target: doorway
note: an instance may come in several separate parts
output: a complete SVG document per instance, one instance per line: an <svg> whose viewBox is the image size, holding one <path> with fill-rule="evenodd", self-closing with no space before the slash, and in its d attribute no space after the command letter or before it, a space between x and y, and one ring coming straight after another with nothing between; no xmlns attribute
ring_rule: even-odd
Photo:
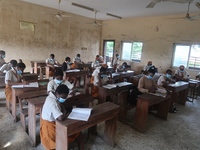
<svg viewBox="0 0 200 150"><path fill-rule="evenodd" d="M105 61L108 66L108 67L112 67L112 63L114 55L115 40L104 40L103 44L104 42L104 47L103 52L105 57Z"/></svg>

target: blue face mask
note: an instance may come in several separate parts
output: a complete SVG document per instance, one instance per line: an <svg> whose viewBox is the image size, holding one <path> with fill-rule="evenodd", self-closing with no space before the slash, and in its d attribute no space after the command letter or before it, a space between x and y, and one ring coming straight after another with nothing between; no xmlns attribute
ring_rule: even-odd
<svg viewBox="0 0 200 150"><path fill-rule="evenodd" d="M153 77L149 75L146 77L150 80L152 80Z"/></svg>
<svg viewBox="0 0 200 150"><path fill-rule="evenodd" d="M166 74L167 79L168 78L171 78L171 75L170 74Z"/></svg>
<svg viewBox="0 0 200 150"><path fill-rule="evenodd" d="M59 80L55 79L54 82L55 80L56 84L61 84L63 80Z"/></svg>
<svg viewBox="0 0 200 150"><path fill-rule="evenodd" d="M96 59L96 63L99 63L98 59L97 61Z"/></svg>
<svg viewBox="0 0 200 150"><path fill-rule="evenodd" d="M71 62L68 62L68 65L71 65Z"/></svg>
<svg viewBox="0 0 200 150"><path fill-rule="evenodd" d="M49 59L52 61L55 59L51 58Z"/></svg>
<svg viewBox="0 0 200 150"><path fill-rule="evenodd" d="M120 57L121 56L117 56L118 60Z"/></svg>
<svg viewBox="0 0 200 150"><path fill-rule="evenodd" d="M61 98L57 98L57 99L60 103L64 103L66 100L67 99Z"/></svg>
<svg viewBox="0 0 200 150"><path fill-rule="evenodd" d="M17 70L17 74L21 75L22 73L22 71L21 70Z"/></svg>
<svg viewBox="0 0 200 150"><path fill-rule="evenodd" d="M5 55L0 56L4 59L5 57Z"/></svg>
<svg viewBox="0 0 200 150"><path fill-rule="evenodd" d="M181 74L184 70L180 70Z"/></svg>
<svg viewBox="0 0 200 150"><path fill-rule="evenodd" d="M102 77L100 78L106 78L108 76L104 74L100 76Z"/></svg>
<svg viewBox="0 0 200 150"><path fill-rule="evenodd" d="M123 70L125 67L126 66L122 66Z"/></svg>

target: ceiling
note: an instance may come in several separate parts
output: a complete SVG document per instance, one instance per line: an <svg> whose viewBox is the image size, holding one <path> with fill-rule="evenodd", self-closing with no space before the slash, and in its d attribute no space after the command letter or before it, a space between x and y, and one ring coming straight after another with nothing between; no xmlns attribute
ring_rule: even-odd
<svg viewBox="0 0 200 150"><path fill-rule="evenodd" d="M97 15L97 19L100 20L107 20L116 19L118 19L110 16L107 16L106 13L114 14L123 18L141 17L156 16L167 15L182 14L186 14L188 4L177 3L171 2L160 2L155 5L154 8L146 8L146 6L152 1L150 0L61 0L60 7L61 11L68 12L91 18L94 18L94 12L81 8L71 5L72 2L75 3L83 5L94 9L98 11ZM22 1L40 5L48 7L57 9L58 7L58 0L20 0ZM195 2L200 2L200 0L193 0L190 7L190 13L200 14L200 9L199 9L195 6Z"/></svg>

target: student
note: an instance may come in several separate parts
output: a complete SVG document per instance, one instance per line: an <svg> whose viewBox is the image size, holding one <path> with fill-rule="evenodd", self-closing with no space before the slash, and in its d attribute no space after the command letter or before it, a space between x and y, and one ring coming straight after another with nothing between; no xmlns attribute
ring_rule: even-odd
<svg viewBox="0 0 200 150"><path fill-rule="evenodd" d="M103 57L104 56L99 56L99 63L103 63L104 62Z"/></svg>
<svg viewBox="0 0 200 150"><path fill-rule="evenodd" d="M73 87L73 83L72 85L69 81L65 80L63 80L63 71L61 70L57 70L55 73L55 79L50 81L49 82L47 87L47 91L48 93L51 92L55 92L56 88L60 85L63 84L67 86L70 90L72 90L74 86Z"/></svg>
<svg viewBox="0 0 200 150"><path fill-rule="evenodd" d="M74 63L80 64L84 64L80 57L80 54L77 54L77 57L74 58Z"/></svg>
<svg viewBox="0 0 200 150"><path fill-rule="evenodd" d="M101 82L103 85L107 83L109 80L106 74L106 73L108 66L105 64L104 63L101 67L97 67L92 74L92 77L90 82L93 83L94 87L93 85L91 92L93 98L98 98L99 92L98 94L99 89L98 86L100 86L99 79L99 73L105 73L105 75L101 76Z"/></svg>
<svg viewBox="0 0 200 150"><path fill-rule="evenodd" d="M4 65L2 64L5 64L5 59L4 61L5 57L5 51L4 50L0 50L0 67Z"/></svg>
<svg viewBox="0 0 200 150"><path fill-rule="evenodd" d="M114 70L118 69L119 67L119 58L120 58L119 54L116 54L116 57L113 61L113 66Z"/></svg>
<svg viewBox="0 0 200 150"><path fill-rule="evenodd" d="M8 64L4 64L0 69L0 74L4 74L3 73L8 71L12 69L12 67L17 65L17 61L15 60L11 60Z"/></svg>
<svg viewBox="0 0 200 150"><path fill-rule="evenodd" d="M46 59L46 66L50 67L50 74L49 72L50 76L53 76L55 71L55 69L54 65L59 65L59 63L55 60L55 56L56 55L52 54L51 53L50 58Z"/></svg>
<svg viewBox="0 0 200 150"><path fill-rule="evenodd" d="M180 68L175 71L175 76L177 81L188 81L189 79L189 75L187 71L186 71L184 66L182 65L179 67Z"/></svg>
<svg viewBox="0 0 200 150"><path fill-rule="evenodd" d="M126 71L132 67L125 62L122 62L124 63L120 66L119 67L119 71Z"/></svg>
<svg viewBox="0 0 200 150"><path fill-rule="evenodd" d="M70 57L66 57L65 60L62 65L62 71L64 71L64 72L71 69L71 65L70 67L71 63L71 61Z"/></svg>
<svg viewBox="0 0 200 150"><path fill-rule="evenodd" d="M22 84L21 79L22 81L22 74L24 70L26 67L24 63L19 63L15 66L13 65L11 71L10 69L7 73L6 71L5 80L6 87L5 89L6 101L7 99L10 103L12 100L12 85ZM13 61L14 63L12 64L16 64L17 62L15 59L15 63L13 59Z"/></svg>
<svg viewBox="0 0 200 150"><path fill-rule="evenodd" d="M156 84L154 80L152 80L155 73L155 70L153 69L149 69L147 73L148 74L140 78L138 85L138 90L143 93L155 93L157 89L158 85Z"/></svg>
<svg viewBox="0 0 200 150"><path fill-rule="evenodd" d="M40 136L42 145L47 149L55 149L56 147L56 138L55 121L57 120L61 121L65 119L68 112L66 112L66 110L63 104L67 99L67 98L69 91L68 87L66 85L62 84L60 85L59 85L55 91L56 92L50 92L43 106L41 117L40 128ZM81 136L80 132L77 133L72 135L68 137L68 143L70 143L74 141L80 134Z"/></svg>
<svg viewBox="0 0 200 150"><path fill-rule="evenodd" d="M172 78L172 70L168 69L166 72L166 74L159 77L157 84L160 86L164 87L168 86L166 85L170 83L175 83L173 79Z"/></svg>
<svg viewBox="0 0 200 150"><path fill-rule="evenodd" d="M92 65L94 67L99 67L100 65L99 59L99 55L96 55L95 60Z"/></svg>

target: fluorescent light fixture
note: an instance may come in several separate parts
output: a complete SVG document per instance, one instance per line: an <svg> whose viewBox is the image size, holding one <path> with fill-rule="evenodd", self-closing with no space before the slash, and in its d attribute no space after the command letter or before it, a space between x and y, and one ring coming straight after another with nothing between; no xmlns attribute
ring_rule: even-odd
<svg viewBox="0 0 200 150"><path fill-rule="evenodd" d="M106 13L106 15L120 19L122 19L122 17L108 13Z"/></svg>
<svg viewBox="0 0 200 150"><path fill-rule="evenodd" d="M72 5L78 7L91 11L94 11L94 9L86 6L75 3L72 2Z"/></svg>

